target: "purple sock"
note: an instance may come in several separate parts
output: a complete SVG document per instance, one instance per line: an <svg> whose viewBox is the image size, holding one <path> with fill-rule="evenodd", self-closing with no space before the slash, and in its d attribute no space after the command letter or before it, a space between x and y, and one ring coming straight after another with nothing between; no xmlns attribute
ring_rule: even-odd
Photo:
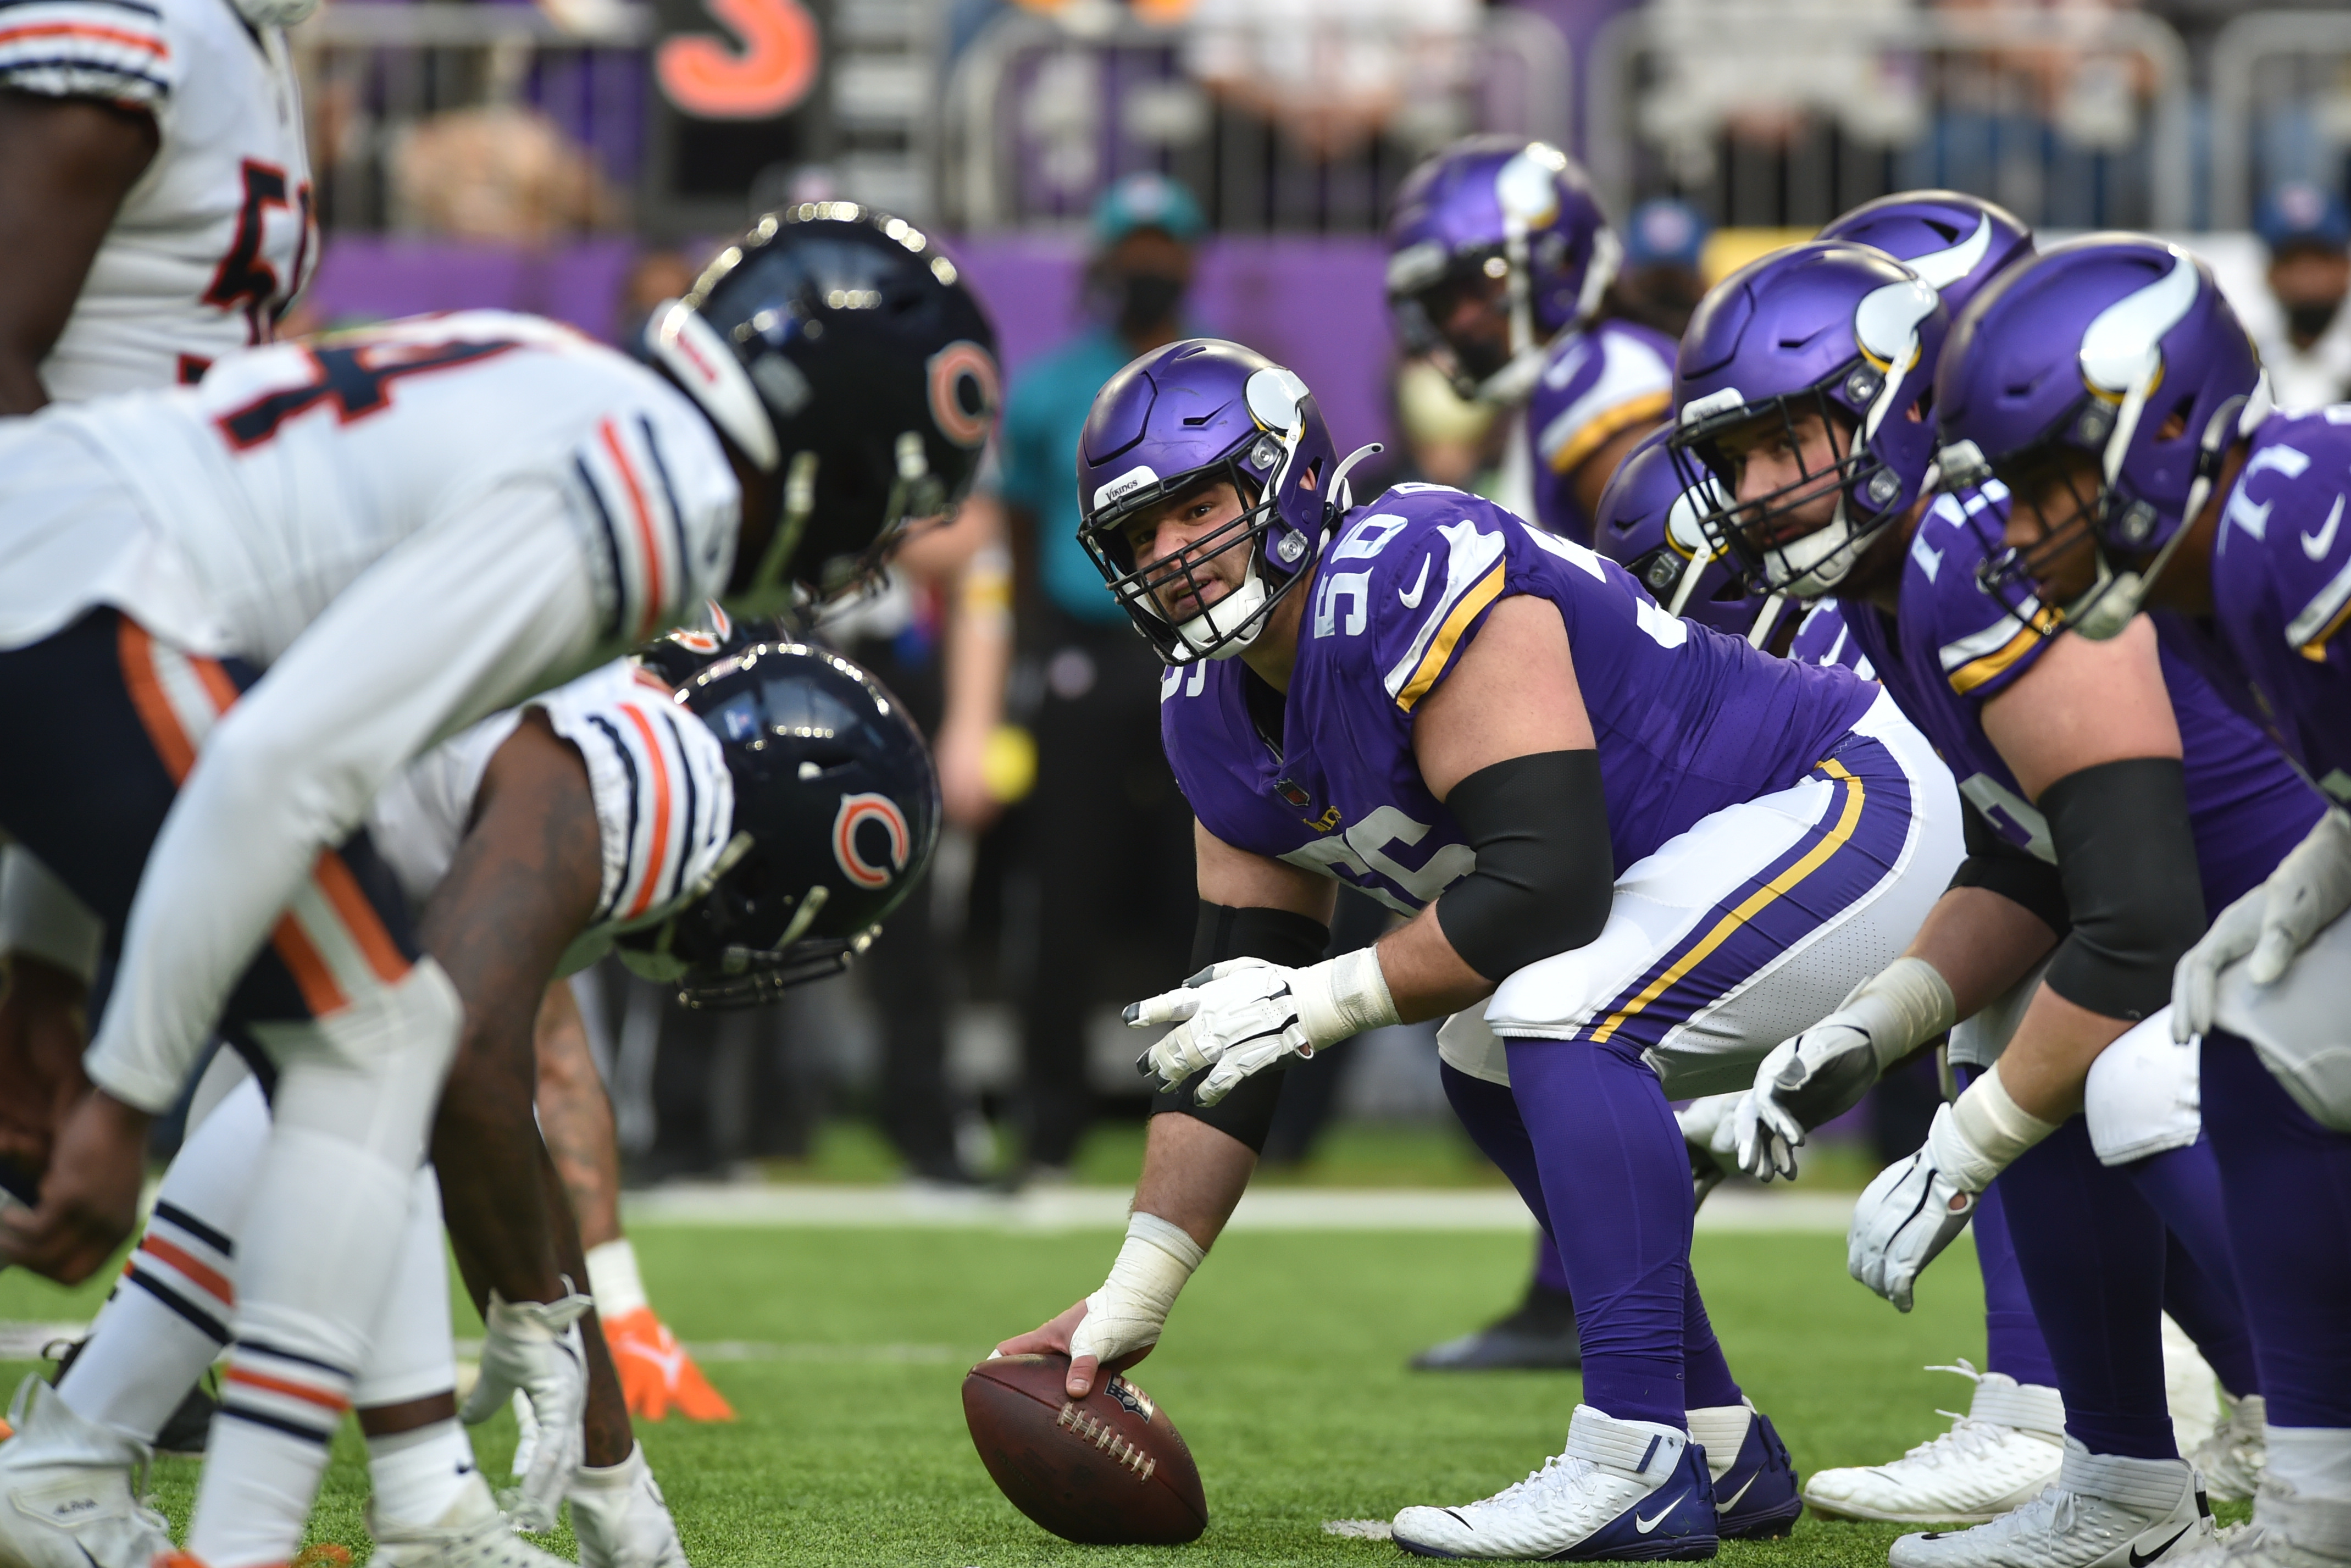
<svg viewBox="0 0 2351 1568"><path fill-rule="evenodd" d="M2067 1431L2094 1452L2154 1459L2177 1458L2165 1385L2159 1322L2167 1240L2164 1224L2125 1173L2100 1165L2079 1115L2021 1156L2000 1177L2010 1236L2065 1401Z"/></svg>
<svg viewBox="0 0 2351 1568"><path fill-rule="evenodd" d="M1549 1213L1573 1218L1552 1228L1579 1309L1585 1403L1616 1417L1680 1426L1687 1407L1683 1356L1693 1212L1686 1147L1656 1076L1631 1043L1513 1040L1507 1043L1514 1099L1529 1135Z"/></svg>
<svg viewBox="0 0 2351 1568"><path fill-rule="evenodd" d="M2273 1427L2351 1428L2351 1137L2321 1127L2287 1095L2246 1043L2230 1035L2207 1035L2201 1051L2204 1122L2219 1163L2237 1272Z"/></svg>
<svg viewBox="0 0 2351 1568"><path fill-rule="evenodd" d="M1684 1304L1683 1353L1686 1400L1687 1408L1704 1408L1740 1404L1743 1394L1729 1370L1705 1309L1693 1272L1687 1275Z"/></svg>
<svg viewBox="0 0 2351 1568"><path fill-rule="evenodd" d="M2169 1231L2164 1307L2193 1340L2231 1396L2262 1392L2239 1290L2221 1190L2219 1165L2207 1136L2192 1145L2161 1153L2124 1167L2143 1197L2163 1218Z"/></svg>
<svg viewBox="0 0 2351 1568"><path fill-rule="evenodd" d="M1556 1294L1572 1294L1564 1264L1561 1258L1556 1245L1546 1233L1537 1236L1532 1282L1537 1289Z"/></svg>
<svg viewBox="0 0 2351 1568"><path fill-rule="evenodd" d="M1984 1294L1987 1344L1986 1371L2005 1375L2020 1384L2056 1386L2057 1374L2031 1304L2010 1232L2001 1196L2006 1180L1997 1178L1981 1197L1972 1224Z"/></svg>

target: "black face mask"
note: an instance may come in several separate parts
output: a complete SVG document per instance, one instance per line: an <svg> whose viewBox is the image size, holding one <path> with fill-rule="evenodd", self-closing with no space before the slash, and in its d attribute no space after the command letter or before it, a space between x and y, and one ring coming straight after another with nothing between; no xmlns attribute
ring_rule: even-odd
<svg viewBox="0 0 2351 1568"><path fill-rule="evenodd" d="M1176 276L1153 272L1111 272L1102 277L1100 289L1115 329L1123 337L1137 338L1171 322L1186 289L1186 280Z"/></svg>
<svg viewBox="0 0 2351 1568"><path fill-rule="evenodd" d="M2287 306L2285 313L2291 333L2299 340L2314 340L2324 333L2332 323L2340 309L2342 301L2299 301Z"/></svg>

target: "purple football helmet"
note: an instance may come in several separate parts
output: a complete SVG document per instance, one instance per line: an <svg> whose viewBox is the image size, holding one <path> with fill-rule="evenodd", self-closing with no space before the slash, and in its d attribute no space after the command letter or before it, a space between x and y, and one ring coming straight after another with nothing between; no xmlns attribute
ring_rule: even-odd
<svg viewBox="0 0 2351 1568"><path fill-rule="evenodd" d="M1747 636L1764 603L1717 552L1700 522L1704 515L1727 504L1715 480L1708 475L1695 490L1685 486L1667 445L1667 432L1660 428L1638 444L1614 472L1599 502L1595 544L1598 551L1625 567L1667 610L1735 636Z"/></svg>
<svg viewBox="0 0 2351 1568"><path fill-rule="evenodd" d="M2024 509L2070 489L2072 514L2032 548L2002 551L1982 570L1987 589L2045 635L2069 629L2103 640L2126 626L2191 520L2204 508L2231 444L2264 418L2272 403L2256 351L2205 264L2180 248L2144 235L2104 234L2065 242L1985 291L1959 323L1936 382L1942 475L1954 485L2001 478ZM2040 610L2035 582L2078 544L2086 528L2096 551L2095 580L2067 604Z"/></svg>
<svg viewBox="0 0 2351 1568"><path fill-rule="evenodd" d="M1952 322L1991 278L2035 253L2032 230L2006 208L1975 196L1951 191L1926 190L1893 193L1861 204L1823 226L1814 238L1875 246L1899 259L1936 288Z"/></svg>
<svg viewBox="0 0 2351 1568"><path fill-rule="evenodd" d="M1081 542L1144 636L1170 665L1233 655L1248 648L1322 545L1328 523L1348 505L1342 465L1313 397L1298 376L1252 350L1222 340L1193 339L1156 349L1126 365L1098 392L1080 438L1077 464ZM1171 558L1139 561L1126 526L1139 515L1219 480L1232 482L1241 500L1241 515ZM1197 569L1234 549L1249 551L1243 584L1178 623L1168 620L1156 593L1179 585L1202 603L1209 580Z"/></svg>
<svg viewBox="0 0 2351 1568"><path fill-rule="evenodd" d="M1676 382L1677 423L1668 442L1687 488L1709 473L1722 484L1725 504L1704 518L1716 548L1737 563L1754 591L1812 599L1834 591L1879 530L1899 519L1919 497L1934 452L1927 402L1948 319L1934 289L1915 272L1877 249L1845 243L1813 241L1771 255L1735 272L1711 290L1694 317L1678 351ZM1766 495L1737 500L1742 453L1767 439L1797 455L1798 476ZM1836 500L1830 520L1816 530L1783 538L1773 521L1831 493ZM1828 430L1835 455L1817 463L1804 456L1800 428L1814 421Z"/></svg>
<svg viewBox="0 0 2351 1568"><path fill-rule="evenodd" d="M1407 349L1438 365L1463 396L1507 403L1521 400L1540 371L1545 347L1561 330L1592 317L1623 255L1579 164L1550 143L1489 135L1468 138L1421 162L1399 187L1386 228L1388 298L1397 329ZM1451 331L1450 323L1466 304L1489 300L1504 331L1490 337Z"/></svg>

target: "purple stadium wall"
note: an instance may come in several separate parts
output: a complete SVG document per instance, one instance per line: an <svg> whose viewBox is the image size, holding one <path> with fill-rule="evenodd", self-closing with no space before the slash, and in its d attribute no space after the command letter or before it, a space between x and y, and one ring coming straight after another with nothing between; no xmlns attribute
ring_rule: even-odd
<svg viewBox="0 0 2351 1568"><path fill-rule="evenodd" d="M1239 236L1205 245L1189 313L1201 328L1246 342L1295 370L1311 386L1342 448L1392 437L1384 382L1395 350L1383 303L1383 256L1375 239ZM329 243L305 303L327 323L478 307L517 308L556 317L607 340L615 333L615 300L636 248L629 240L592 240L546 252L341 235ZM1011 236L949 240L946 247L989 306L1009 373L1077 328L1082 246L1066 239Z"/></svg>

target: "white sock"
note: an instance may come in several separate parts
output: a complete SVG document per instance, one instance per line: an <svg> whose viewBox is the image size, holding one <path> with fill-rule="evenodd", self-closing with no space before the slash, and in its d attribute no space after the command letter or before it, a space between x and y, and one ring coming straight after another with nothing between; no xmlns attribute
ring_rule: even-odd
<svg viewBox="0 0 2351 1568"><path fill-rule="evenodd" d="M440 1523L477 1472L469 1440L454 1416L408 1432L366 1439L376 1515L385 1521L423 1528Z"/></svg>
<svg viewBox="0 0 2351 1568"><path fill-rule="evenodd" d="M298 1436L254 1422L223 1416L214 1419L207 1448L197 1509L185 1550L210 1568L276 1568L289 1562L297 1548L329 1456L326 1441L308 1435Z"/></svg>
<svg viewBox="0 0 2351 1568"><path fill-rule="evenodd" d="M586 1250L590 1291L601 1319L609 1323L649 1304L631 1242L624 1236Z"/></svg>
<svg viewBox="0 0 2351 1568"><path fill-rule="evenodd" d="M235 1237L245 1217L270 1129L267 1108L257 1084L247 1079L193 1129L166 1172L145 1235L57 1390L75 1414L150 1444L229 1340L235 1294Z"/></svg>
<svg viewBox="0 0 2351 1568"><path fill-rule="evenodd" d="M1752 1416L1751 1407L1742 1404L1737 1406L1693 1408L1686 1412L1687 1427L1693 1441L1704 1448L1712 1479L1719 1480L1735 1463L1745 1440Z"/></svg>
<svg viewBox="0 0 2351 1568"><path fill-rule="evenodd" d="M2290 1486L2300 1497L2338 1502L2351 1502L2351 1428L2309 1428L2271 1426L2267 1428L2268 1476Z"/></svg>

